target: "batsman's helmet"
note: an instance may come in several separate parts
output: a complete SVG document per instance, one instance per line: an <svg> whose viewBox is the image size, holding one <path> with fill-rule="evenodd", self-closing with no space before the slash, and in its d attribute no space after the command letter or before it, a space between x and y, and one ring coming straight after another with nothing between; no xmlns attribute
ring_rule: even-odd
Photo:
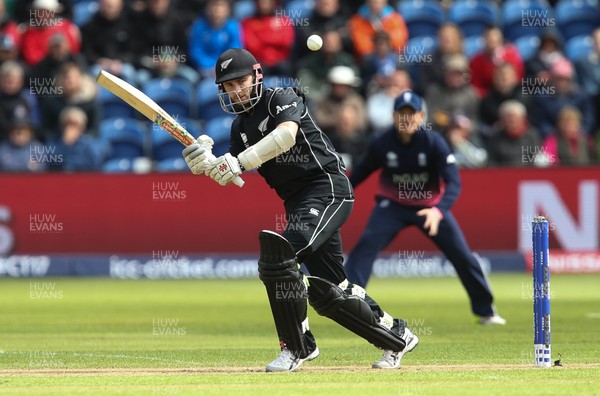
<svg viewBox="0 0 600 396"><path fill-rule="evenodd" d="M240 48L233 48L225 51L220 55L215 66L215 82L219 88L219 100L224 111L231 114L238 114L249 110L255 106L259 101L263 91L263 74L261 66L253 55L247 50ZM223 86L224 82L244 77L249 75L253 76L253 84L247 88L251 90L248 98L243 100L239 96L237 92L233 92L234 100L231 96L232 92L226 92Z"/></svg>

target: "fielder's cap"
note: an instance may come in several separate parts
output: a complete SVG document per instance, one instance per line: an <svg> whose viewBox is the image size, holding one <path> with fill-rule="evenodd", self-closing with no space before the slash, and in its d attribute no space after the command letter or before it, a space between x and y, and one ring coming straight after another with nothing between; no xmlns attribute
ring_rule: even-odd
<svg viewBox="0 0 600 396"><path fill-rule="evenodd" d="M460 71L464 72L469 70L469 66L467 58L463 55L450 55L444 59L444 63L443 64L444 70L449 71Z"/></svg>
<svg viewBox="0 0 600 396"><path fill-rule="evenodd" d="M396 98L394 102L394 111L398 111L404 107L409 107L416 111L423 111L423 101L421 97L412 91L405 91Z"/></svg>
<svg viewBox="0 0 600 396"><path fill-rule="evenodd" d="M350 85L355 87L360 85L360 79L356 75L354 71L351 67L345 66L335 66L331 68L328 74L328 79L331 83L336 84Z"/></svg>
<svg viewBox="0 0 600 396"><path fill-rule="evenodd" d="M233 48L225 51L220 55L215 66L215 74L216 78L215 83L220 84L227 81L253 74L256 69L261 67L260 65L254 56L250 52L245 49L239 48Z"/></svg>

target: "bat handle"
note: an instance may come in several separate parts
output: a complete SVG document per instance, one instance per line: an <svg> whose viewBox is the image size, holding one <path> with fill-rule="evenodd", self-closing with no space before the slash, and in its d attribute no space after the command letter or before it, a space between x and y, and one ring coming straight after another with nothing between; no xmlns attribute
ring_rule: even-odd
<svg viewBox="0 0 600 396"><path fill-rule="evenodd" d="M233 183L237 186L241 188L245 183L243 179L239 176L236 176L234 180L233 179Z"/></svg>

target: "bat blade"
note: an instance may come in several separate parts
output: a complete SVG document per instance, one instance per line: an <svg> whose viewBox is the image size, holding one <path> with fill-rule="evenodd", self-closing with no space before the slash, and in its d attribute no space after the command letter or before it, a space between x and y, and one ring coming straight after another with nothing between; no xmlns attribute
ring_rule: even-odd
<svg viewBox="0 0 600 396"><path fill-rule="evenodd" d="M125 102L134 108L155 124L159 126L181 143L186 146L197 143L196 139L180 124L154 101L141 91L125 81L103 70L98 73L96 80L98 84L110 91ZM245 182L238 176L232 182L241 188ZM204 147L210 151L212 145Z"/></svg>
<svg viewBox="0 0 600 396"><path fill-rule="evenodd" d="M110 91L154 123L163 129L184 145L188 146L196 142L193 136L187 132L185 128L174 119L167 113L155 102L145 94L125 81L103 70L98 73L96 81L102 86Z"/></svg>

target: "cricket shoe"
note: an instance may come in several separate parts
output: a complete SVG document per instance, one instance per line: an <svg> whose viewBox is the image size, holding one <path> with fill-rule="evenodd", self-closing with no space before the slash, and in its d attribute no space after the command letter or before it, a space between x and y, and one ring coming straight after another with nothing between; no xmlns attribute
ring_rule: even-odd
<svg viewBox="0 0 600 396"><path fill-rule="evenodd" d="M403 334L401 337L405 342L405 348L401 351L395 352L391 350L385 350L383 355L381 359L373 363L372 367L380 369L394 369L399 367L401 362L402 357L407 353L410 352L416 348L419 342L418 337L414 334L406 327Z"/></svg>
<svg viewBox="0 0 600 396"><path fill-rule="evenodd" d="M293 352L288 349L284 347L278 357L266 366L266 372L289 372L293 371L297 369L306 361L310 361L314 359L319 356L319 351L318 347L311 353L307 357L303 358L297 357Z"/></svg>
<svg viewBox="0 0 600 396"><path fill-rule="evenodd" d="M492 326L497 325L506 325L506 320L500 316L496 314L495 314L491 316L479 316L477 320L477 323L481 325L488 325Z"/></svg>

